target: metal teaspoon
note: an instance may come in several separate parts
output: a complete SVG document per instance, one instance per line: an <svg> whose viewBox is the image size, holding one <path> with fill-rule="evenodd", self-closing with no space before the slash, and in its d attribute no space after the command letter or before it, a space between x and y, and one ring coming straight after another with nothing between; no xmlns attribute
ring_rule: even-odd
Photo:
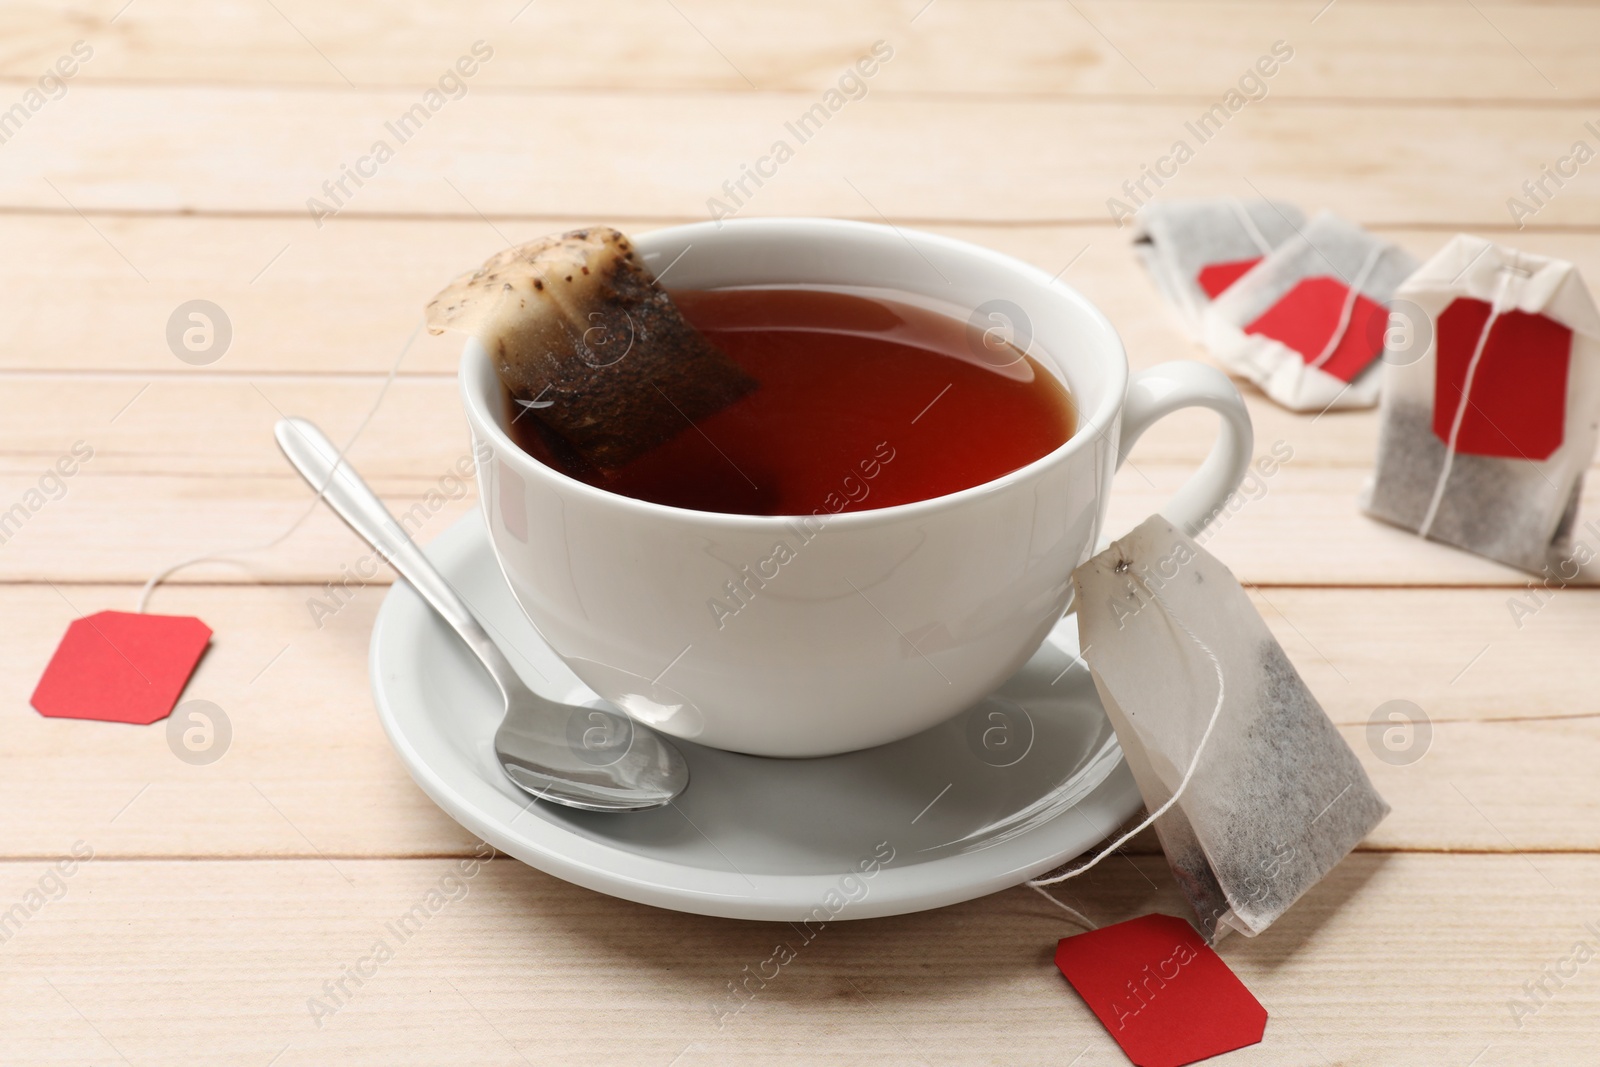
<svg viewBox="0 0 1600 1067"><path fill-rule="evenodd" d="M356 534L375 548L423 600L449 624L494 680L505 702L505 715L495 737L495 750L502 767L515 784L537 798L588 811L619 812L648 809L669 804L688 784L688 767L682 755L670 742L649 728L617 714L547 700L527 687L454 589L420 550L373 492L312 422L288 417L277 422L274 438L292 465ZM604 743L595 749L569 741L569 727L575 714L594 724L578 732L585 742L595 730ZM625 741L626 750L612 758Z"/></svg>

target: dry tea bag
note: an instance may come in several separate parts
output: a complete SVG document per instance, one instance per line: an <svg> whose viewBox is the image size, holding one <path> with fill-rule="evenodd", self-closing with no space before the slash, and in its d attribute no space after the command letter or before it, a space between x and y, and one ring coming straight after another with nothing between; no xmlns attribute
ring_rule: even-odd
<svg viewBox="0 0 1600 1067"><path fill-rule="evenodd" d="M426 310L429 331L457 330L475 335L490 354L501 383L545 432L545 441L562 461L606 473L621 467L756 388L756 381L694 329L644 266L624 233L598 226L549 237L498 253L476 271L461 276L431 301Z"/></svg>
<svg viewBox="0 0 1600 1067"><path fill-rule="evenodd" d="M1389 811L1353 753L1318 704L1230 571L1158 514L1078 568L1073 575L1085 659L1156 828L1167 859L1208 940L1230 927L1252 937L1261 932L1340 861Z"/></svg>
<svg viewBox="0 0 1600 1067"><path fill-rule="evenodd" d="M1397 287L1416 269L1417 261L1404 250L1331 213L1323 212L1244 275L1205 310L1203 338L1209 351L1229 369L1247 378L1280 404L1295 411L1369 407L1377 402L1381 386L1377 360L1382 354L1388 302Z"/></svg>
<svg viewBox="0 0 1600 1067"><path fill-rule="evenodd" d="M1457 235L1400 288L1389 331L1376 471L1361 503L1368 515L1536 574L1566 553L1576 518L1582 475L1594 457L1600 406L1600 313L1574 265L1565 261L1524 254L1470 235Z"/></svg>
<svg viewBox="0 0 1600 1067"><path fill-rule="evenodd" d="M1135 220L1134 245L1162 296L1176 309L1191 337L1200 336L1202 310L1241 276L1303 225L1305 216L1294 205L1276 201L1223 198L1153 202L1140 209Z"/></svg>

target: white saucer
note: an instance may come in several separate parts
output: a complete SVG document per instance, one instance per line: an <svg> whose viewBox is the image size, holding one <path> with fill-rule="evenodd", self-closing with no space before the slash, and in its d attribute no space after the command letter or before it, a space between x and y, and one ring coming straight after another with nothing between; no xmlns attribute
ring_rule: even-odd
<svg viewBox="0 0 1600 1067"><path fill-rule="evenodd" d="M502 773L490 745L502 711L488 678L451 633L404 583L396 583L378 613L371 646L371 676L379 715L390 740L422 789L448 814L492 846L545 872L600 892L664 908L733 918L794 921L868 918L943 906L997 891L1059 865L1105 837L1140 806L1140 798L1078 651L1075 620L1064 620L1028 664L985 703L913 738L870 750L809 760L783 760L733 754L678 741L692 769L689 789L668 808L632 814L594 814L533 802ZM517 607L490 549L477 512L450 527L427 552L476 612L531 686L547 696L575 704L596 699L539 637Z"/></svg>

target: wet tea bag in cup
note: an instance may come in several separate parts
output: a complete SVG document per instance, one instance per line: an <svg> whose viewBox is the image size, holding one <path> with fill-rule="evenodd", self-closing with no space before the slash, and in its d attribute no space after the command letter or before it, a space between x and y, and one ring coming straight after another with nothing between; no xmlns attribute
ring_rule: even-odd
<svg viewBox="0 0 1600 1067"><path fill-rule="evenodd" d="M1322 212L1255 266L1212 303L1203 316L1203 339L1212 356L1262 389L1269 397L1291 410L1320 412L1328 409L1370 407L1377 402L1381 386L1378 370L1388 316L1387 304L1395 290L1417 267L1417 261L1401 248L1331 213Z"/></svg>
<svg viewBox="0 0 1600 1067"><path fill-rule="evenodd" d="M1361 503L1368 515L1536 574L1550 562L1565 567L1584 472L1594 458L1600 405L1600 312L1576 268L1569 262L1522 253L1464 233L1455 237L1399 289L1389 329L1376 471Z"/></svg>
<svg viewBox="0 0 1600 1067"><path fill-rule="evenodd" d="M1073 576L1084 657L1154 823L1167 859L1208 940L1231 927L1253 937L1261 932L1340 861L1389 811L1352 751L1317 702L1229 569L1158 514L1078 568Z"/></svg>
<svg viewBox="0 0 1600 1067"><path fill-rule="evenodd" d="M1207 199L1154 202L1142 206L1135 218L1135 247L1162 296L1176 309L1190 336L1200 337L1202 309L1261 259L1294 234L1305 218L1295 205L1276 201L1220 197Z"/></svg>

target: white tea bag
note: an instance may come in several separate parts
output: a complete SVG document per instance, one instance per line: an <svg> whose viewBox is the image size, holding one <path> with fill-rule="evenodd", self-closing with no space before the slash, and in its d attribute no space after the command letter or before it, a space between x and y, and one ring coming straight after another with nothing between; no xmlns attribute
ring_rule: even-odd
<svg viewBox="0 0 1600 1067"><path fill-rule="evenodd" d="M1135 219L1134 246L1161 294L1176 310L1191 337L1200 337L1202 312L1207 305L1264 256L1294 234L1305 221L1302 212L1292 204L1258 199L1247 201L1229 196L1207 199L1152 202L1140 208Z"/></svg>
<svg viewBox="0 0 1600 1067"><path fill-rule="evenodd" d="M1258 935L1345 856L1389 811L1351 750L1314 698L1230 571L1158 514L1078 568L1073 574L1083 654L1146 804L1154 814L1177 794L1177 801L1153 822L1166 857L1208 940L1230 927L1250 936Z"/></svg>
<svg viewBox="0 0 1600 1067"><path fill-rule="evenodd" d="M1362 507L1371 516L1533 573L1565 556L1576 516L1582 476L1594 457L1600 408L1600 312L1576 268L1566 261L1531 255L1464 234L1455 237L1399 289L1386 353L1378 456L1374 478L1363 494Z"/></svg>
<svg viewBox="0 0 1600 1067"><path fill-rule="evenodd" d="M1388 302L1397 287L1416 269L1417 261L1402 249L1329 212L1322 212L1255 266L1212 303L1203 316L1203 340L1214 357L1291 411L1368 407L1376 403L1382 386L1377 364L1383 350Z"/></svg>

